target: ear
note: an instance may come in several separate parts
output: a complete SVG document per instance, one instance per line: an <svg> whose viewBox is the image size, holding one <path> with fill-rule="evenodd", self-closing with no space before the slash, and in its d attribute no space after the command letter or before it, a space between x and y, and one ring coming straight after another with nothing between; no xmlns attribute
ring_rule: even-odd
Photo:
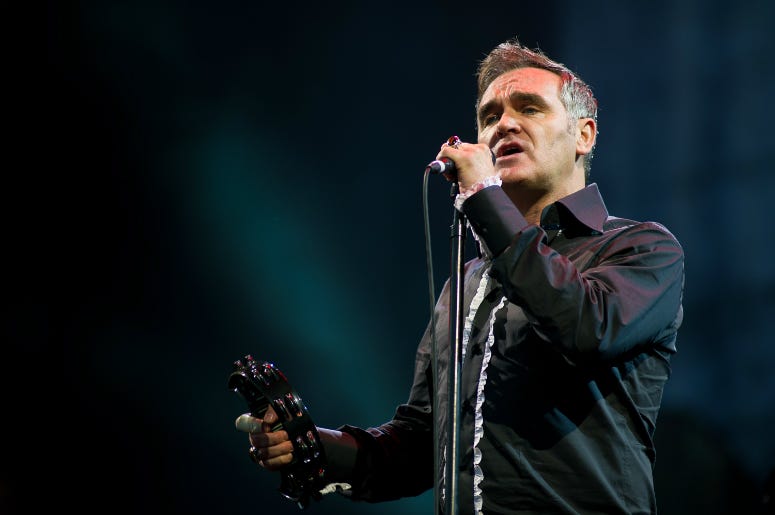
<svg viewBox="0 0 775 515"><path fill-rule="evenodd" d="M577 155L586 155L590 153L594 147L597 133L595 120L591 118L581 118L577 121L576 146L576 151Z"/></svg>

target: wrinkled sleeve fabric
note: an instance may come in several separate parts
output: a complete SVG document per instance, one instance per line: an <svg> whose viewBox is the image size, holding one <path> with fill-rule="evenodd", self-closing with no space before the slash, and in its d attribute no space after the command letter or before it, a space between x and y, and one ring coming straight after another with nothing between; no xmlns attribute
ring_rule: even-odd
<svg viewBox="0 0 775 515"><path fill-rule="evenodd" d="M539 226L528 224L500 187L491 187L480 191L467 200L463 209L470 222L494 256L491 275L500 282L509 301L523 308L537 332L549 345L553 345L571 359L610 359L627 352L635 347L659 343L675 333L675 325L680 324L681 302L683 287L683 250L674 236L660 224L652 222L635 222L612 228L600 235L604 243L591 248L588 266L582 271L567 257L548 246L546 232Z"/></svg>

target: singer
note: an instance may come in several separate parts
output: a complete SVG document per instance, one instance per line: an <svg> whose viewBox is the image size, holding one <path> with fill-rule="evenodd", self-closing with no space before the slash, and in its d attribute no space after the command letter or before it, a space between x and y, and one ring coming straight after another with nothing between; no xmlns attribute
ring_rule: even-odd
<svg viewBox="0 0 775 515"><path fill-rule="evenodd" d="M466 216L481 252L465 266L463 359L461 380L459 512L466 514L651 514L657 512L653 476L658 412L682 318L684 255L678 240L661 224L614 217L608 213L597 185L588 181L597 132L597 102L590 87L565 66L513 39L496 46L478 65L477 142L451 138L442 144L435 160L450 163L460 190L454 206ZM413 380L406 403L398 406L390 422L368 428L319 429L329 463L323 475L342 494L356 500L374 502L416 495L434 487L434 466L443 471L444 433L438 441L440 463L434 461L433 427L446 428L449 333L449 280L435 305L439 375L433 378L430 327L418 345ZM292 461L291 446L286 432L269 430L278 416L270 409L262 420L245 415L238 418L237 428L246 432L260 466L277 471ZM441 396L437 411L432 402L434 389ZM445 500L440 497L438 510L445 513Z"/></svg>

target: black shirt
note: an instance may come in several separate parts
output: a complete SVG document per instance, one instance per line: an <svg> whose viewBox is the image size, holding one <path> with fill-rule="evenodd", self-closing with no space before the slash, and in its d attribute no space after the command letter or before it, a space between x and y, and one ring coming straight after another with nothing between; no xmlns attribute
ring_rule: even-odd
<svg viewBox="0 0 775 515"><path fill-rule="evenodd" d="M656 513L652 471L655 463L654 432L663 389L670 373L669 358L676 350L676 335L682 319L683 251L674 236L659 223L626 220L609 216L595 184L591 185L545 208L541 226L529 225L500 187L487 187L464 202L463 210L487 253L466 263L464 303L467 320L461 383L461 462L458 505L461 513L510 514L547 513ZM355 469L351 472L352 498L372 502L416 495L433 486L433 427L446 428L447 405L449 281L438 299L435 313L439 382L432 381L431 337L428 329L417 350L414 380L407 403L398 407L392 421L366 430L348 426L340 428L356 437L359 448ZM439 408L435 416L432 409L433 386L439 392ZM438 449L442 456L446 441L442 430Z"/></svg>

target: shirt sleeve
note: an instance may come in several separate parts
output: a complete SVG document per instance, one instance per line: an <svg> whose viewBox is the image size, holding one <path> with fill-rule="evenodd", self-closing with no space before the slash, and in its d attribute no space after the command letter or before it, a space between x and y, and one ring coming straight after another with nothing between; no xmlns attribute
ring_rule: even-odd
<svg viewBox="0 0 775 515"><path fill-rule="evenodd" d="M569 258L549 246L545 231L538 226L529 224L500 188L486 188L469 198L464 205L464 212L474 228L484 240L494 256L491 274L501 285L508 300L523 309L537 334L550 345L556 346L570 359L606 359L616 357L636 347L658 344L673 345L674 335L682 317L681 300L683 289L683 251L677 240L665 227L653 222L632 223L589 237L599 239L586 247L582 245L575 251L589 253L584 257L576 256L576 261L585 263L582 270Z"/></svg>
<svg viewBox="0 0 775 515"><path fill-rule="evenodd" d="M427 330L418 350L415 366L415 376L409 400L398 407L392 420L378 426L365 429L348 425L340 426L339 430L352 436L356 442L357 452L353 467L349 471L338 470L338 480L345 481L352 487L344 495L354 500L373 502L386 501L419 495L433 486L434 471L432 405L429 381L431 375L429 355L429 335ZM341 464L341 456L331 455L331 459ZM326 448L327 455L338 450Z"/></svg>
<svg viewBox="0 0 775 515"><path fill-rule="evenodd" d="M358 454L350 483L353 489L348 496L355 500L365 500L369 502L378 502L419 495L433 486L433 451L432 431L428 422L431 416L430 411L406 404L399 406L393 419L377 427L363 429L347 425L339 429L353 436L358 443Z"/></svg>

